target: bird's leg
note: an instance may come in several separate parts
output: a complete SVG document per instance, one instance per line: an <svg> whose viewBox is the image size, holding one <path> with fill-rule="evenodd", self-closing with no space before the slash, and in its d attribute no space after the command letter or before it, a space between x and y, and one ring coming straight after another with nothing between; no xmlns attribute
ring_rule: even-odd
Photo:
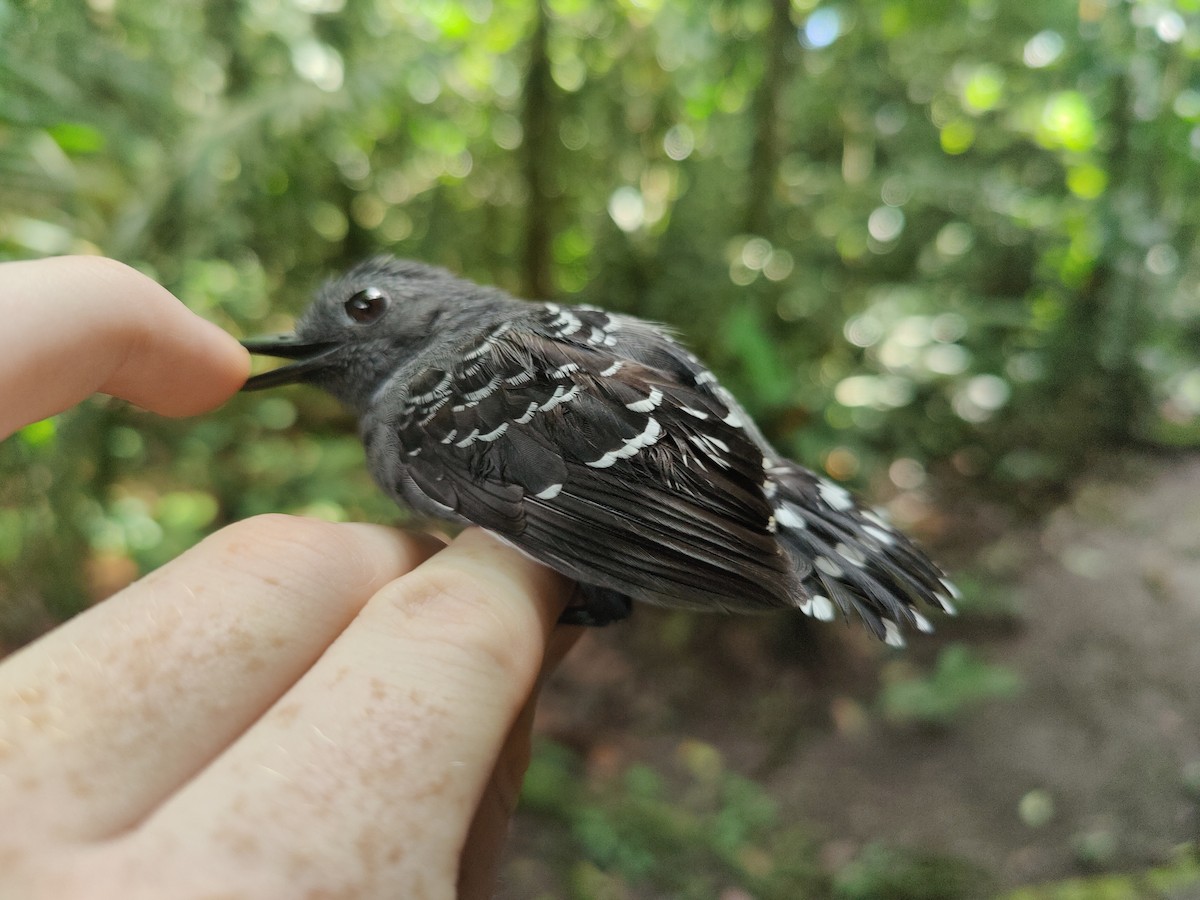
<svg viewBox="0 0 1200 900"><path fill-rule="evenodd" d="M628 618L632 611L632 602L629 597L615 590L591 585L579 585L576 593L578 600L567 607L558 620L561 624L582 626L599 627Z"/></svg>

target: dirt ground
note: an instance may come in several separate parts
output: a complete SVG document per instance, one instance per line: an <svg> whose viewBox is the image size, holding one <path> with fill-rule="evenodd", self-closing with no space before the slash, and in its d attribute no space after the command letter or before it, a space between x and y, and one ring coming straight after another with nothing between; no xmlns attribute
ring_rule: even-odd
<svg viewBox="0 0 1200 900"><path fill-rule="evenodd" d="M792 624L714 620L681 625L688 663L655 647L670 630L653 610L621 626L588 635L547 689L538 718L543 731L582 750L592 767L668 760L683 736L697 737L718 747L732 767L764 783L792 821L805 821L822 840L822 856L833 869L871 842L951 854L979 863L1007 887L1087 872L1088 861L1107 869L1138 868L1162 859L1171 848L1200 834L1200 457L1123 459L1080 485L1069 500L1035 527L1006 528L967 569L1010 584L1017 608L1003 626L963 618L943 623L936 638L915 640L906 656L879 649L843 628L814 634L807 626L764 640L764 629L788 632ZM888 723L872 706L879 679L930 662L948 639L966 643L981 657L1017 672L1024 686L1016 699L986 702L944 730ZM516 852L524 845L535 822L518 821Z"/></svg>

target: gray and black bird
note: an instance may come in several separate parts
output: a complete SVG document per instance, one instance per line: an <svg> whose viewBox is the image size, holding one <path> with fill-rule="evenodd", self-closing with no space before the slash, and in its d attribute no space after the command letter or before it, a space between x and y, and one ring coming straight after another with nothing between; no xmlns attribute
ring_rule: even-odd
<svg viewBox="0 0 1200 900"><path fill-rule="evenodd" d="M583 600L564 614L566 623L600 625L628 616L631 600L691 609L747 612L794 608L823 621L855 613L878 638L900 646L904 629L932 630L921 604L953 613L954 588L920 549L840 486L779 455L718 379L663 326L591 307L524 301L418 262L376 257L324 285L291 334L244 342L251 351L296 361L248 380L247 391L301 381L327 390L357 415L371 473L386 493L414 510L456 523L477 525L579 583Z"/></svg>

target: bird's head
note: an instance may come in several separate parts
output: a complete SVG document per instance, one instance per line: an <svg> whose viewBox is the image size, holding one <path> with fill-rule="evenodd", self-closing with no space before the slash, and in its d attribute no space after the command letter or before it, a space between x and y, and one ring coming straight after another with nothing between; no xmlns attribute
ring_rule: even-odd
<svg viewBox="0 0 1200 900"><path fill-rule="evenodd" d="M249 378L242 390L256 390L298 382L311 383L326 390L360 413L381 383L403 363L470 314L471 301L487 290L457 277L442 269L411 261L382 256L363 263L325 284L297 322L295 332L241 342L253 353L285 358L294 362Z"/></svg>

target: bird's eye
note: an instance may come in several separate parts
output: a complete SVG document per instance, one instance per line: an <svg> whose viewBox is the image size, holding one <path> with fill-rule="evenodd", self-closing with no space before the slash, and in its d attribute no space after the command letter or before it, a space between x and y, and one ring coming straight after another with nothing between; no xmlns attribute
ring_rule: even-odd
<svg viewBox="0 0 1200 900"><path fill-rule="evenodd" d="M344 304L345 313L355 322L361 324L369 324L378 320L387 307L388 298L380 289L369 287L352 295Z"/></svg>

